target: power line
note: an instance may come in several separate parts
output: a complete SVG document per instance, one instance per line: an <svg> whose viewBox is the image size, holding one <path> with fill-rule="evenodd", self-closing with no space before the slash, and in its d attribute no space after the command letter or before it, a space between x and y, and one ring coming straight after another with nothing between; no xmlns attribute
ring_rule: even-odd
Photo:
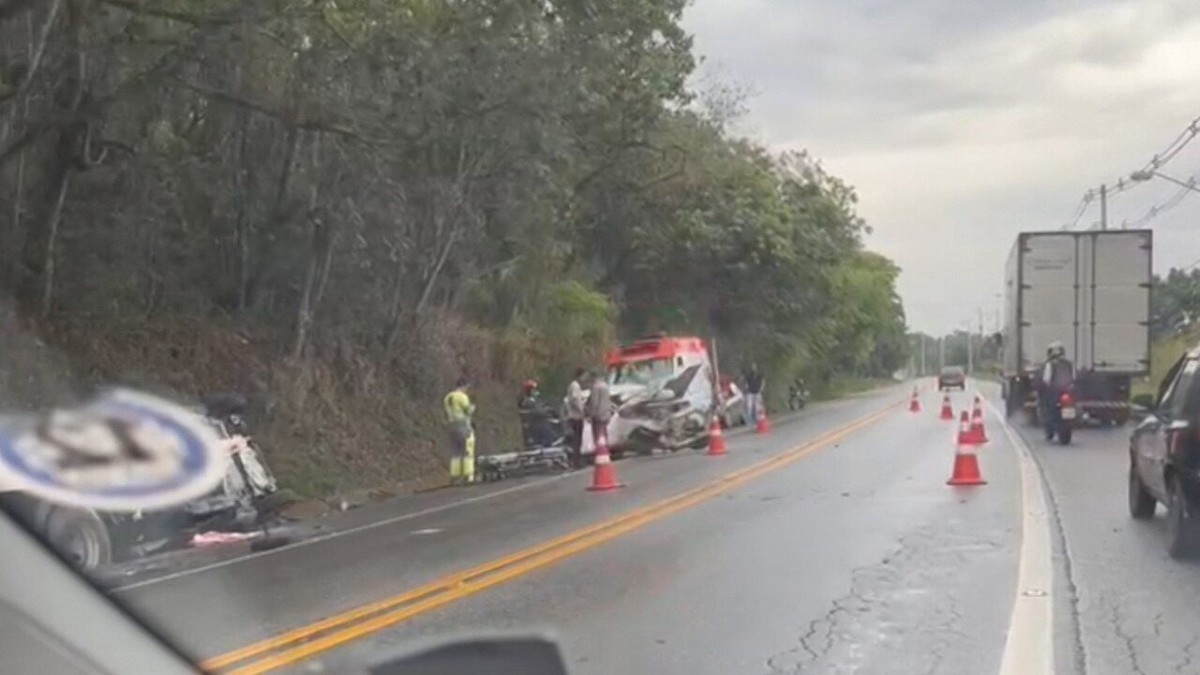
<svg viewBox="0 0 1200 675"><path fill-rule="evenodd" d="M1197 116L1161 151L1153 156L1142 168L1141 172L1152 172L1161 168L1178 156L1200 133L1200 116ZM1083 196L1070 222L1064 229L1073 229L1077 226L1087 210L1088 205L1096 199L1096 191L1090 188ZM1108 195L1120 194L1140 185L1140 181L1133 181L1123 177L1106 184ZM1163 210L1169 210L1185 197L1177 194L1163 204L1151 208L1147 215L1137 221L1143 225ZM1192 176L1195 181L1197 176Z"/></svg>
<svg viewBox="0 0 1200 675"><path fill-rule="evenodd" d="M1139 219L1131 223L1125 222L1122 227L1132 227L1135 229L1143 227L1159 215L1173 209L1196 189L1192 187L1180 187L1176 192L1167 199L1161 203L1153 206ZM1188 182L1194 184L1200 177L1200 171L1190 177Z"/></svg>
<svg viewBox="0 0 1200 675"><path fill-rule="evenodd" d="M1169 145L1162 151L1153 156L1143 167L1143 171L1153 171L1161 168L1173 159L1200 134L1200 116L1191 121Z"/></svg>

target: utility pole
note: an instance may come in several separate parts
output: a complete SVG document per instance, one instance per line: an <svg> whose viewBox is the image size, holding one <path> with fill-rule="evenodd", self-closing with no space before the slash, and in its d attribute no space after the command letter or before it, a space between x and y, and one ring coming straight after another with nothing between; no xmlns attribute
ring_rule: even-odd
<svg viewBox="0 0 1200 675"><path fill-rule="evenodd" d="M945 336L943 336L938 338L939 354L939 369L945 368Z"/></svg>
<svg viewBox="0 0 1200 675"><path fill-rule="evenodd" d="M926 355L925 334L920 332L920 366L919 375L922 376L926 375Z"/></svg>
<svg viewBox="0 0 1200 675"><path fill-rule="evenodd" d="M1107 230L1107 187L1105 183L1100 186L1100 230Z"/></svg>
<svg viewBox="0 0 1200 675"><path fill-rule="evenodd" d="M984 342L983 308L982 305L978 308L979 332L979 349L978 360L982 362L982 349Z"/></svg>
<svg viewBox="0 0 1200 675"><path fill-rule="evenodd" d="M973 374L974 370L973 366L972 345L972 334L970 328L969 321L965 332L966 340L967 362L967 374Z"/></svg>

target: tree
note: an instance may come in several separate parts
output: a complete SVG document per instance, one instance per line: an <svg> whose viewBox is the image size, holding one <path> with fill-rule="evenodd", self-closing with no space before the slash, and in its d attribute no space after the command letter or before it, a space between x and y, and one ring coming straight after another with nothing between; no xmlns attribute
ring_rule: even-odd
<svg viewBox="0 0 1200 675"><path fill-rule="evenodd" d="M546 1L340 0L336 3L100 0L7 3L0 15L0 291L92 380L137 381L196 396L214 388L244 388L262 403L264 444L283 479L319 492L349 481L410 478L434 467L427 451L442 437L433 414L442 390L464 370L480 383L483 445L500 446L517 434L510 387L534 375L553 389L574 366L594 364L614 341L656 330L684 331L719 338L726 367L754 359L784 380L802 372L811 380L888 374L908 356L893 264L864 250L856 193L806 153L776 154L729 132L738 94L711 90L697 103L686 86L695 64L690 38L679 24L685 0Z"/></svg>

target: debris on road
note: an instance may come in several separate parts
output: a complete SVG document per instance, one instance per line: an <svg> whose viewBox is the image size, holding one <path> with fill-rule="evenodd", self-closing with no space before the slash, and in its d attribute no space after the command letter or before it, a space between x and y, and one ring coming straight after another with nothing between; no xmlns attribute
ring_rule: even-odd
<svg viewBox="0 0 1200 675"><path fill-rule="evenodd" d="M210 531L195 534L190 541L190 546L194 548L199 548L243 542L261 536L261 532L228 532Z"/></svg>

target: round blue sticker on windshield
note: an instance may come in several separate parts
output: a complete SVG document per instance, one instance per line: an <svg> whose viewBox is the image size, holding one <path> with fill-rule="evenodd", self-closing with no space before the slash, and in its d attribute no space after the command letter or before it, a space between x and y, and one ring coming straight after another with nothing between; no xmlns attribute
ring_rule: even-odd
<svg viewBox="0 0 1200 675"><path fill-rule="evenodd" d="M222 481L229 458L215 429L196 413L165 400L132 390L111 390L77 408L59 408L37 416L20 416L0 420L0 490L21 490L57 503L103 510L132 510L160 508L177 505L211 492Z"/></svg>

